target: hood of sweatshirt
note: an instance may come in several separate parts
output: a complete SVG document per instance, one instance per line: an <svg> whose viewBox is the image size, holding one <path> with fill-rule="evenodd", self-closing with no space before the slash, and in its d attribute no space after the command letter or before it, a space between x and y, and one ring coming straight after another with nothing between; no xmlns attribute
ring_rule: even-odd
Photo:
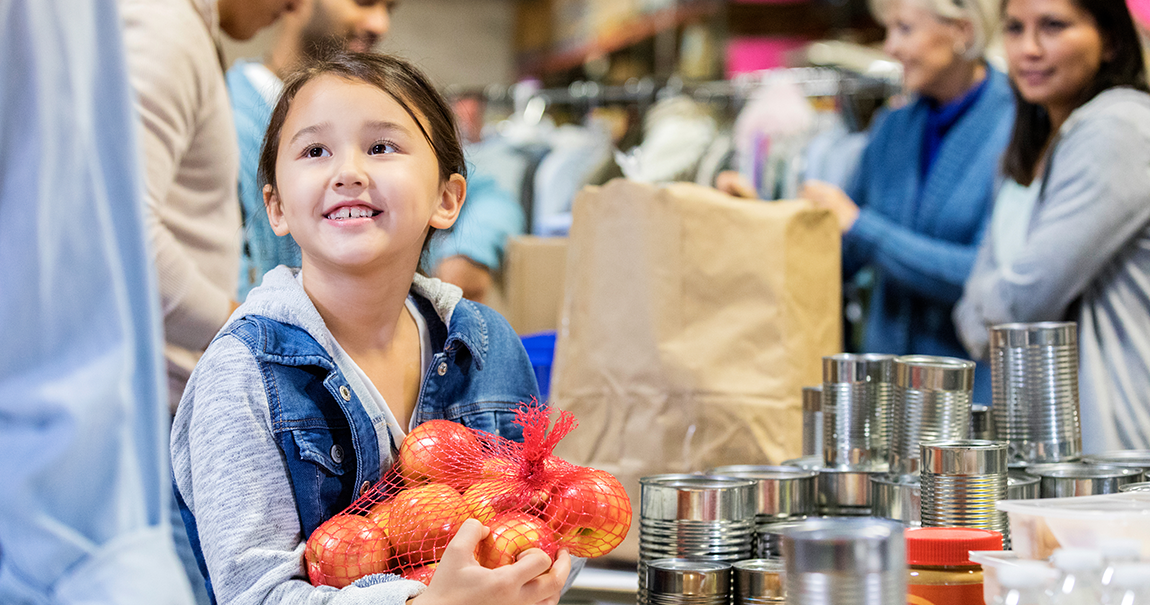
<svg viewBox="0 0 1150 605"><path fill-rule="evenodd" d="M299 269L280 266L266 273L261 284L249 293L244 303L232 314L223 330L227 330L231 323L247 315L260 315L276 321L297 326L306 331L334 358L337 350L333 336L305 291L298 277ZM410 292L428 300L443 323L448 326L455 309L462 297L462 289L437 279L415 274Z"/></svg>

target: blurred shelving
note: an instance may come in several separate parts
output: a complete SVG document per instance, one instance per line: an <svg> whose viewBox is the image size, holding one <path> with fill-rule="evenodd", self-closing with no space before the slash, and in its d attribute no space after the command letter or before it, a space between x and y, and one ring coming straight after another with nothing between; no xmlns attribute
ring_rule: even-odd
<svg viewBox="0 0 1150 605"><path fill-rule="evenodd" d="M881 38L882 31L867 12L865 0L518 0L516 20L516 70L520 77L538 78L550 87L586 79L615 85L633 77L653 76L660 79L675 75L690 79L713 79L728 76L741 62L733 57L749 48L752 54L774 53L761 68L782 66L782 57L791 50L816 40L835 39L867 44Z"/></svg>

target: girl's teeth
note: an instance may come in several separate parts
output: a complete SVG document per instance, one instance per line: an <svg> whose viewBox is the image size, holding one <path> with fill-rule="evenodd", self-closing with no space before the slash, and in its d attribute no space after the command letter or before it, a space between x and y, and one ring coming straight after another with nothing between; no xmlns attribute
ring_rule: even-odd
<svg viewBox="0 0 1150 605"><path fill-rule="evenodd" d="M375 213L370 209L362 207L342 207L328 215L328 219L339 220L354 218L365 218L374 216Z"/></svg>

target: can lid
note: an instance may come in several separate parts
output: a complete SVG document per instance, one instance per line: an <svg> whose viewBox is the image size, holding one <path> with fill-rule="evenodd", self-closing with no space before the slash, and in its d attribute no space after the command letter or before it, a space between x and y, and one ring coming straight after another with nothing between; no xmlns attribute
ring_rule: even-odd
<svg viewBox="0 0 1150 605"><path fill-rule="evenodd" d="M955 565L978 565L969 559L969 551L1002 550L1003 539L1001 533L997 531L975 528L945 527L926 527L906 530L906 540L908 565L948 566Z"/></svg>

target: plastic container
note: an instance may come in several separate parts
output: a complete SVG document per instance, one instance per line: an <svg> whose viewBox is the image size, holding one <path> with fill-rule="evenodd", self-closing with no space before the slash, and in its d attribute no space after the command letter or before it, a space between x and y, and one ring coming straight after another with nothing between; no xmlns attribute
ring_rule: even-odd
<svg viewBox="0 0 1150 605"><path fill-rule="evenodd" d="M981 565L983 570L983 602L987 604L1001 603L1005 594L997 578L999 572L1002 568L1016 565L1023 560L1016 552L1012 551L990 550L991 551L970 551L969 556L970 560Z"/></svg>
<svg viewBox="0 0 1150 605"><path fill-rule="evenodd" d="M970 560L969 552L1002 549L1002 534L994 531L972 528L931 528L908 529L905 533L906 540L908 571L908 595L936 605L978 605L983 602L983 571L981 565Z"/></svg>
<svg viewBox="0 0 1150 605"><path fill-rule="evenodd" d="M1026 559L1045 559L1058 548L1069 547L1097 549L1102 540L1118 538L1139 540L1142 558L1150 558L1150 492L1127 492L1097 496L1028 500L1004 500L997 503L999 509L1007 512L1012 533L1012 548Z"/></svg>
<svg viewBox="0 0 1150 605"><path fill-rule="evenodd" d="M1047 605L1051 603L1047 590L1057 575L1048 565L1039 561L1019 561L1014 565L1002 568L998 571L998 580L1001 585L1003 592L1001 599L993 602L1005 605Z"/></svg>
<svg viewBox="0 0 1150 605"><path fill-rule="evenodd" d="M1101 602L1105 605L1145 605L1150 603L1150 563L1124 563L1115 566L1110 584L1104 588Z"/></svg>
<svg viewBox="0 0 1150 605"><path fill-rule="evenodd" d="M1099 542L1098 549L1102 556L1106 566L1101 578L1101 582L1104 590L1111 582L1115 567L1122 564L1139 562L1141 546L1137 540L1126 538L1117 538L1115 539L1106 539Z"/></svg>
<svg viewBox="0 0 1150 605"><path fill-rule="evenodd" d="M556 331L548 331L522 336L521 341L526 350L540 390L541 399L546 402L549 397L549 390L552 366L556 342Z"/></svg>
<svg viewBox="0 0 1150 605"><path fill-rule="evenodd" d="M1052 605L1094 605L1101 602L1102 594L1101 578L1104 567L1103 557L1098 550L1073 548L1055 550L1051 558L1051 563L1062 574L1052 590L1053 594Z"/></svg>

